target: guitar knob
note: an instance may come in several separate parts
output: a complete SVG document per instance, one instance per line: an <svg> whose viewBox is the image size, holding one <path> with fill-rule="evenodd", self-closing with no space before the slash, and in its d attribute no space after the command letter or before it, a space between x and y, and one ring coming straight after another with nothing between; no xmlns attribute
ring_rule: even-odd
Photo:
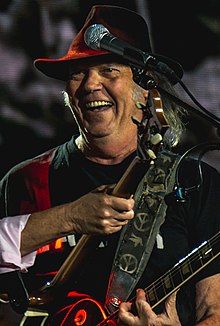
<svg viewBox="0 0 220 326"><path fill-rule="evenodd" d="M78 326L83 325L84 325L87 319L87 312L83 309L79 309L81 310L78 310L74 318L74 325Z"/></svg>
<svg viewBox="0 0 220 326"><path fill-rule="evenodd" d="M115 307L119 307L119 305L120 305L122 301L117 297L113 297L109 298L108 302L109 300L109 304L110 304Z"/></svg>

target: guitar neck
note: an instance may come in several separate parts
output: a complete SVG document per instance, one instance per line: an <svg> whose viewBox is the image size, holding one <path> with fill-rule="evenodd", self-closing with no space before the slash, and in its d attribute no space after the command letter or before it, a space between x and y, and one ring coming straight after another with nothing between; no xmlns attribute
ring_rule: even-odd
<svg viewBox="0 0 220 326"><path fill-rule="evenodd" d="M42 287L39 291L40 292L59 289L62 286L72 277L77 274L83 264L85 260L92 251L99 245L100 241L100 237L91 235L82 235L82 236L67 258L61 266L57 273L51 281L50 283ZM137 156L134 158L125 172L113 189L111 194L114 196L119 196L125 198L129 198L135 191L146 169L146 163ZM33 304L35 306L35 300Z"/></svg>
<svg viewBox="0 0 220 326"><path fill-rule="evenodd" d="M204 242L185 257L178 262L175 266L149 286L145 290L149 304L154 308L160 303L164 300L172 293L179 288L201 270L217 257L220 253L220 232L219 232L210 239Z"/></svg>
<svg viewBox="0 0 220 326"><path fill-rule="evenodd" d="M170 295L188 281L195 275L204 268L216 258L220 255L220 230L218 233L208 240L203 242L201 245L193 250L186 256L182 259L168 271L154 282L144 289L146 294L147 300L153 309L163 301ZM118 314L118 310L116 310L105 319L96 326L105 326L109 325L109 321L117 319ZM136 296L129 301L131 302L135 302Z"/></svg>

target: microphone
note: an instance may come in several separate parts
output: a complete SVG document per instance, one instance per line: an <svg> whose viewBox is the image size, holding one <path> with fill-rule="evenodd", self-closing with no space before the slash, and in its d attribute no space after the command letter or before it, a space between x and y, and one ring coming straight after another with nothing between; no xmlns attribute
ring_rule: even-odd
<svg viewBox="0 0 220 326"><path fill-rule="evenodd" d="M136 66L138 68L146 69L148 67L153 69L163 74L172 81L179 81L179 79L174 72L168 65L163 62L159 61L156 57L133 46L124 41L123 41L111 34L107 28L100 24L94 24L86 29L84 36L84 40L87 46L95 50L103 49L123 57L125 59Z"/></svg>

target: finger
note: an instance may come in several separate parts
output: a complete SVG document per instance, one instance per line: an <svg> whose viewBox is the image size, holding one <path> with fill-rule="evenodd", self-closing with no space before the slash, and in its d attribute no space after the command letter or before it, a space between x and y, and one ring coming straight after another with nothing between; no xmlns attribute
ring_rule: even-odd
<svg viewBox="0 0 220 326"><path fill-rule="evenodd" d="M123 220L123 221L115 219L115 220L112 221L109 225L109 226L114 228L115 227L121 227L125 225L127 225L128 221L129 220Z"/></svg>
<svg viewBox="0 0 220 326"><path fill-rule="evenodd" d="M113 185L108 186L110 185L102 185L98 187L91 191L93 193L98 193L102 192L103 193L107 193L109 188L115 186Z"/></svg>
<svg viewBox="0 0 220 326"><path fill-rule="evenodd" d="M130 311L131 311L132 305L130 302L124 302L120 304L118 316L118 320L117 325L121 326L124 325L139 325L138 319L139 319L138 317L133 315Z"/></svg>
<svg viewBox="0 0 220 326"><path fill-rule="evenodd" d="M131 211L120 213L116 212L114 215L114 220L117 221L121 222L126 221L133 219L134 215L134 211L133 210L129 210Z"/></svg>
<svg viewBox="0 0 220 326"><path fill-rule="evenodd" d="M123 227L123 226L128 224L128 220L121 221L119 220L113 220L107 225L107 229L108 227L113 229L116 228L119 230Z"/></svg>
<svg viewBox="0 0 220 326"><path fill-rule="evenodd" d="M142 300L147 301L146 296L146 294L144 290L142 289L138 289L137 288L136 293L137 297L136 295L137 300Z"/></svg>
<svg viewBox="0 0 220 326"><path fill-rule="evenodd" d="M137 311L140 318L140 319L144 321L145 320L152 321L156 319L157 317L157 316L153 311L151 307L146 300L146 296L144 290L140 289L137 289L137 293L136 304Z"/></svg>
<svg viewBox="0 0 220 326"><path fill-rule="evenodd" d="M166 300L165 304L165 308L163 313L159 315L158 316L158 321L159 321L164 324L164 323L169 324L175 325L177 326L181 326L181 325L176 308L176 296L178 291L176 291Z"/></svg>
<svg viewBox="0 0 220 326"><path fill-rule="evenodd" d="M114 226L108 225L104 226L100 226L100 224L96 224L98 225L94 225L88 232L83 232L87 234L102 235L109 235L117 232L120 231L123 226L124 225Z"/></svg>
<svg viewBox="0 0 220 326"><path fill-rule="evenodd" d="M175 311L177 315L176 308L176 300L177 292L179 291L175 291L174 293L169 296L165 302L165 313L166 313L168 317L174 314Z"/></svg>
<svg viewBox="0 0 220 326"><path fill-rule="evenodd" d="M109 224L102 228L103 232L103 233L107 235L118 232L119 231L123 228L122 227L128 223L127 219L126 221L116 221L111 223L113 224ZM99 229L97 229L97 232L101 230Z"/></svg>
<svg viewBox="0 0 220 326"><path fill-rule="evenodd" d="M107 193L110 194L111 194L114 189L116 184L111 184L113 185L108 185L107 188Z"/></svg>
<svg viewBox="0 0 220 326"><path fill-rule="evenodd" d="M109 197L109 205L115 210L120 212L129 211L133 209L134 207L134 199L132 198L127 199L119 197L112 196L108 195Z"/></svg>
<svg viewBox="0 0 220 326"><path fill-rule="evenodd" d="M98 217L97 222L99 221L104 224L103 225L107 224L112 225L117 225L118 222L124 222L124 221L132 219L134 216L134 212L135 211L131 210L127 212L119 212L110 207L103 207L105 208L100 209L96 216Z"/></svg>
<svg viewBox="0 0 220 326"><path fill-rule="evenodd" d="M121 312L125 313L123 312L127 312L131 310L132 304L131 302L122 302L120 305L119 309L119 313Z"/></svg>

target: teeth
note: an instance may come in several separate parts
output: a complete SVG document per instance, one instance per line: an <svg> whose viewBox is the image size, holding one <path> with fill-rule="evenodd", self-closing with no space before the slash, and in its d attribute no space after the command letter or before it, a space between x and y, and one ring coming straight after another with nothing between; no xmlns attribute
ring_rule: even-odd
<svg viewBox="0 0 220 326"><path fill-rule="evenodd" d="M86 104L86 108L92 108L102 106L107 106L111 105L111 102L105 101L92 101L94 102L90 102Z"/></svg>

